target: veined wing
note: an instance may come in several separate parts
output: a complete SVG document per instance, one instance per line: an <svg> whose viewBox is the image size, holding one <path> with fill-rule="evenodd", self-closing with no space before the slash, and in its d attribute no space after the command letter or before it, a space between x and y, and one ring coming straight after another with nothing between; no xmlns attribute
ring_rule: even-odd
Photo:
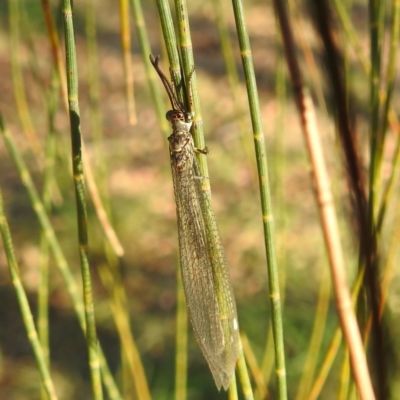
<svg viewBox="0 0 400 400"><path fill-rule="evenodd" d="M236 307L226 265L225 256L210 199L201 189L202 180L190 136L190 146L186 146L185 151L190 151L187 165L183 168L176 168L173 155L171 156L172 170L177 210L180 256L183 284L191 322L198 342L209 365L218 389L222 386L227 390L235 368L239 347L239 334Z"/></svg>

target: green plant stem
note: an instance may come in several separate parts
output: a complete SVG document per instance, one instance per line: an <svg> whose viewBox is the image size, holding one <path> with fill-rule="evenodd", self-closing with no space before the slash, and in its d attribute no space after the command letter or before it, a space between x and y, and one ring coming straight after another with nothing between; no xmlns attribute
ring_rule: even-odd
<svg viewBox="0 0 400 400"><path fill-rule="evenodd" d="M391 102L394 89L395 76L396 58L399 39L400 21L400 1L392 0L392 24L390 46L389 59L386 76L387 78L384 106L382 120L382 125L380 135L382 139L380 152L383 153L383 147L389 122L389 114L391 106ZM386 185L384 191L379 209L377 220L377 231L380 232L382 227L383 221L385 215L386 207L391 197L393 183L398 173L396 167L398 163L400 138L399 136L398 141L392 162L394 168Z"/></svg>
<svg viewBox="0 0 400 400"><path fill-rule="evenodd" d="M368 205L366 226L367 238L365 245L367 249L365 284L371 309L373 314L373 323L372 327L373 339L373 352L376 363L374 370L376 378L376 390L379 398L387 398L387 383L386 360L382 355L383 345L383 328L379 319L379 298L380 294L379 277L379 255L380 250L376 226L381 182L380 176L382 160L383 137L380 128L380 110L381 106L380 97L382 50L384 15L385 2L378 2L374 0L369 0L370 34L370 58L371 62L369 111L370 115L370 148Z"/></svg>
<svg viewBox="0 0 400 400"><path fill-rule="evenodd" d="M281 237L285 237L285 227L286 223L284 203L285 204L284 188L280 183L284 179L285 159L283 151L285 135L283 134L285 125L285 120L287 111L286 102L287 92L286 75L286 68L284 56L281 50L277 61L276 70L275 90L278 107L275 131L275 141L273 151L273 170L274 182L271 182L272 191L275 195L275 203L281 205L277 211L277 218L280 222ZM262 376L264 381L262 385L258 384L256 395L256 399L264 399L268 395L267 382L269 382L274 362L272 329L270 324L267 330L265 338L265 345L262 358L261 365ZM287 255L285 249L285 243L277 237L277 257L282 266L280 270L280 281L282 297L282 304L284 304L286 273L285 268ZM278 49L282 49L281 38L277 45Z"/></svg>
<svg viewBox="0 0 400 400"><path fill-rule="evenodd" d="M69 110L72 150L73 177L75 189L78 222L79 248L83 288L84 307L87 333L86 337L87 341L89 356L89 366L91 374L92 388L94 399L99 400L103 399L101 380L98 342L96 330L93 299L93 295L90 272L90 267L88 257L88 245L87 216L84 179L82 156L82 142L80 124L80 116L78 94L78 76L76 54L73 20L73 12L70 0L63 0L63 8L66 54L66 60Z"/></svg>
<svg viewBox="0 0 400 400"><path fill-rule="evenodd" d="M349 399L350 386L355 386L350 383L350 381L351 373L349 355L348 357L348 351L347 346L344 346L343 356L340 374L340 382L338 390L338 400L344 400Z"/></svg>
<svg viewBox="0 0 400 400"><path fill-rule="evenodd" d="M151 54L151 50L142 9L140 0L131 0L132 11L133 13L133 18L140 44L147 78L149 85L152 98L155 105L159 124L161 127L163 133L166 137L170 129L165 117L164 108L158 88L158 79L154 70L154 69L149 60L149 55Z"/></svg>
<svg viewBox="0 0 400 400"><path fill-rule="evenodd" d="M369 0L370 30L370 44L371 48L370 61L371 65L370 84L370 158L369 181L368 216L369 230L368 235L372 237L375 233L375 218L376 198L379 172L381 159L380 149L382 140L380 136L379 123L379 114L380 106L379 95L381 63L381 51L382 47L381 38L382 22L381 20L382 16L380 11L383 7L378 5L385 2L377 2L374 0Z"/></svg>
<svg viewBox="0 0 400 400"><path fill-rule="evenodd" d="M397 265L397 259L399 251L398 243L400 243L400 208L397 206L394 217L393 231L388 244L388 250L386 255L386 259L383 270L384 272L381 282L382 290L382 295L380 303L380 317L382 317L385 307L387 303L387 299L389 294L389 290L390 284L393 280Z"/></svg>
<svg viewBox="0 0 400 400"><path fill-rule="evenodd" d="M225 16L225 4L227 0L217 0L212 1L216 18L221 46L222 53L224 58L227 76L231 93L231 96L234 103L234 110L233 114L238 130L240 137L241 147L243 151L252 180L254 190L256 190L257 182L257 173L252 159L253 155L253 151L251 141L247 140L249 128L245 111L245 106L244 101L239 83L239 78L234 55L232 46L229 34L229 30Z"/></svg>
<svg viewBox="0 0 400 400"><path fill-rule="evenodd" d="M183 92L185 88L183 81L177 42L169 3L167 0L157 0L157 4L162 31L169 62L171 76L178 98L182 104L188 104L187 94ZM168 137L170 132L170 127L168 131Z"/></svg>
<svg viewBox="0 0 400 400"><path fill-rule="evenodd" d="M37 319L38 335L43 351L47 365L51 364L50 363L49 334L49 317L48 313L49 293L49 246L44 233L41 231L40 244L40 251L39 268L40 274L38 292L38 312ZM58 103L57 99L59 88L56 82L56 76L53 70L50 92L47 97L48 111L48 121L49 127L46 141L44 171L43 188L42 195L43 203L46 212L49 213L51 209L52 190L55 188L54 171L55 139L54 121ZM42 391L42 398L46 400L46 394Z"/></svg>
<svg viewBox="0 0 400 400"><path fill-rule="evenodd" d="M179 45L182 59L182 65L186 84L188 84L188 77L191 76L191 93L193 105L193 110L194 115L193 119L193 123L191 131L196 147L200 149L205 149L205 142L203 128L203 122L197 88L197 80L196 73L193 69L195 64L194 63L193 49L190 31L189 18L186 0L174 0L175 6L178 30ZM205 155L197 153L197 156L202 174L203 177L208 177L208 167ZM208 193L210 193L210 183L209 179L203 179L203 190Z"/></svg>
<svg viewBox="0 0 400 400"><path fill-rule="evenodd" d="M237 366L237 370L243 393L244 399L247 400L254 400L254 396L249 375L248 372L244 355L242 343L240 343L239 357L238 360Z"/></svg>
<svg viewBox="0 0 400 400"><path fill-rule="evenodd" d="M175 366L176 370L175 381L175 400L185 400L187 395L186 384L187 386L187 349L188 345L187 343L188 337L187 333L188 327L188 318L182 282L182 279L179 264L177 267L177 301L176 324L176 357Z"/></svg>
<svg viewBox="0 0 400 400"><path fill-rule="evenodd" d="M46 357L42 349L37 333L27 297L21 282L19 274L19 270L16 258L14 253L12 240L5 214L4 210L2 194L0 190L0 229L9 268L11 278L17 297L27 334L27 337L32 347L39 370L43 386L44 387L49 399L54 400L58 398L51 378ZM0 115L0 121L1 129L4 129L2 118Z"/></svg>
<svg viewBox="0 0 400 400"><path fill-rule="evenodd" d="M372 187L369 188L373 192L375 188L376 179L379 168L382 155L380 151L383 138L379 129L380 101L380 94L382 53L384 17L385 2L373 0L369 0L370 34L370 43L371 51L370 56L371 64L370 87L370 116L371 154L371 165L370 172Z"/></svg>
<svg viewBox="0 0 400 400"><path fill-rule="evenodd" d="M379 114L380 106L379 95L381 63L381 50L382 46L381 39L381 34L382 26L381 15L379 3L385 3L373 0L369 0L370 29L370 45L371 49L370 60L371 65L370 84L370 158L369 181L368 216L368 235L372 237L375 233L375 215L377 187L378 184L377 179L379 173L381 157L380 151L381 140L379 126Z"/></svg>
<svg viewBox="0 0 400 400"><path fill-rule="evenodd" d="M238 397L237 386L236 377L234 374L233 376L228 389L228 400L236 400L240 399Z"/></svg>
<svg viewBox="0 0 400 400"><path fill-rule="evenodd" d="M71 299L82 330L86 336L85 316L83 310L82 300L79 296L79 291L69 268L65 257L56 236L53 228L45 211L45 208L38 194L28 169L13 139L7 129L2 126L1 131L9 152L16 166L23 184L26 188L33 208L48 242L51 250L55 259L56 265L60 272L65 282L66 288ZM122 400L121 396L112 376L111 376L102 351L100 352L103 381L107 389L109 397L114 400Z"/></svg>
<svg viewBox="0 0 400 400"><path fill-rule="evenodd" d="M263 356L260 367L262 375L264 382L263 386L258 385L256 393L256 399L259 400L264 399L268 394L268 388L266 383L269 382L274 364L274 342L273 335L272 326L270 325L267 331L265 346L263 352Z"/></svg>
<svg viewBox="0 0 400 400"><path fill-rule="evenodd" d="M259 179L259 183L265 243L269 280L269 286L272 314L272 325L275 349L276 374L278 389L278 398L282 400L287 398L286 370L285 363L283 336L282 309L281 305L278 266L276 261L275 240L270 190L269 184L268 169L259 102L250 45L244 14L243 6L240 0L234 0L232 1L242 60L245 76L253 133Z"/></svg>

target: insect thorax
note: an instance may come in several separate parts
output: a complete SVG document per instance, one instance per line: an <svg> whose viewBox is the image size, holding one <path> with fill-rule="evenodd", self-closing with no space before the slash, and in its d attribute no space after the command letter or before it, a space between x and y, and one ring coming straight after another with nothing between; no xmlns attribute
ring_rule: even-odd
<svg viewBox="0 0 400 400"><path fill-rule="evenodd" d="M182 122L182 126L175 127L175 128L172 134L168 137L169 143L171 160L179 171L182 171L187 168L191 168L192 166L194 154L194 148L192 136Z"/></svg>

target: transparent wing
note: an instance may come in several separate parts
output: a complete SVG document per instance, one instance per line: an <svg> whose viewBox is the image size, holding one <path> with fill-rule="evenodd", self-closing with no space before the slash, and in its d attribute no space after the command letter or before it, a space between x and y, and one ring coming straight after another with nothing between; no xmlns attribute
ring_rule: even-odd
<svg viewBox="0 0 400 400"><path fill-rule="evenodd" d="M175 164L175 158L171 155L172 172L177 209L178 229L182 278L190 319L198 342L209 365L218 389L228 387L233 374L238 356L239 344L239 334L236 307L225 259L224 252L210 199L201 189L202 181L198 164L195 157L191 136L189 144L184 151L192 152L187 156L188 164L183 168L178 169Z"/></svg>

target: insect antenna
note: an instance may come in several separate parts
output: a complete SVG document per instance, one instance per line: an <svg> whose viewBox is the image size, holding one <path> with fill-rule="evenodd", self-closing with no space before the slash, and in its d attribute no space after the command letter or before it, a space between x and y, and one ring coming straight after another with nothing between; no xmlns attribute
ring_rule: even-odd
<svg viewBox="0 0 400 400"><path fill-rule="evenodd" d="M155 59L153 55L150 55L150 60L152 64L159 76L167 92L173 110L181 111L185 113L185 109L183 105L178 99L174 91L173 87L166 76L165 75L161 70L159 66L159 64L160 56L155 57Z"/></svg>

